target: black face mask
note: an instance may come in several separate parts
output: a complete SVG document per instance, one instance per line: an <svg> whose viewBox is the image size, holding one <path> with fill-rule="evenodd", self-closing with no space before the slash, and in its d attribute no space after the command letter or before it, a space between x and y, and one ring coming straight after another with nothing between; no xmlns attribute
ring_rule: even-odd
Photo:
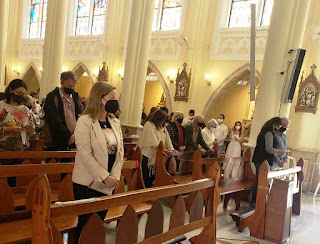
<svg viewBox="0 0 320 244"><path fill-rule="evenodd" d="M177 121L179 124L182 124L183 120L183 118L178 118Z"/></svg>
<svg viewBox="0 0 320 244"><path fill-rule="evenodd" d="M199 127L203 129L205 127L205 123L203 122L198 122L197 124Z"/></svg>
<svg viewBox="0 0 320 244"><path fill-rule="evenodd" d="M65 93L70 95L71 94L74 92L74 89L68 88L69 87L64 87L63 89Z"/></svg>
<svg viewBox="0 0 320 244"><path fill-rule="evenodd" d="M11 97L12 99L15 103L20 104L22 103L23 97L22 95L17 95L13 93L11 93Z"/></svg>
<svg viewBox="0 0 320 244"><path fill-rule="evenodd" d="M31 111L32 107L31 105L30 105L26 105Z"/></svg>
<svg viewBox="0 0 320 244"><path fill-rule="evenodd" d="M284 133L287 129L288 128L282 127L278 130L282 133Z"/></svg>
<svg viewBox="0 0 320 244"><path fill-rule="evenodd" d="M117 100L108 100L105 105L105 111L108 113L115 113L119 108L119 104Z"/></svg>

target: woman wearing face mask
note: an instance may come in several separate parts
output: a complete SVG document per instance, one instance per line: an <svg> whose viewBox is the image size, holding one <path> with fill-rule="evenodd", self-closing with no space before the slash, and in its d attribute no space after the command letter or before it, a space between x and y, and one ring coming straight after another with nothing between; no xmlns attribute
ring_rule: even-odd
<svg viewBox="0 0 320 244"><path fill-rule="evenodd" d="M229 136L230 142L227 149L226 153L226 157L229 157L229 162L226 163L224 173L224 179L237 179L241 177L243 173L243 170L241 164L241 160L237 157L241 157L241 145L243 141L242 125L240 121L237 121L234 126L232 131L231 131Z"/></svg>
<svg viewBox="0 0 320 244"><path fill-rule="evenodd" d="M169 136L167 129L163 126L164 122L167 118L167 116L161 110L157 110L151 117L149 121L144 125L141 136L139 140L138 144L142 151L142 169L143 179L146 187L148 188L152 186L155 179L156 160L157 147L162 140L164 147L165 151L173 151L174 149Z"/></svg>
<svg viewBox="0 0 320 244"><path fill-rule="evenodd" d="M11 81L5 91L6 100L0 101L0 118L1 122L0 133L0 151L20 151L27 150L29 146L29 136L34 134L35 128L33 117L31 112L26 106L22 105L23 96L27 93L27 87L25 83L20 79L16 79ZM4 165L20 164L22 160L10 159L2 160L1 159L0 163ZM8 177L8 182L9 186L15 186L15 178Z"/></svg>
<svg viewBox="0 0 320 244"><path fill-rule="evenodd" d="M201 133L204 140L207 145L210 149L213 149L214 147L215 138L214 131L218 124L216 120L215 119L211 119L207 124L205 128L201 130Z"/></svg>
<svg viewBox="0 0 320 244"><path fill-rule="evenodd" d="M273 169L275 155L282 155L288 152L285 150L279 150L279 143L275 135L276 131L278 131L282 126L282 119L279 117L274 117L265 123L262 128L257 138L256 146L254 152L252 160L256 167L256 177L258 177L259 169L261 164L266 160L267 160L270 166L271 170ZM257 188L255 187L253 191L253 200L255 203L256 196L256 192Z"/></svg>
<svg viewBox="0 0 320 244"><path fill-rule="evenodd" d="M172 120L166 127L168 132L173 146L175 150L182 151L186 150L185 149L185 128L181 125L184 117L182 112L178 111L177 111L173 113Z"/></svg>
<svg viewBox="0 0 320 244"><path fill-rule="evenodd" d="M87 105L83 114L78 120L75 131L75 141L77 148L77 152L75 160L75 164L72 176L74 195L76 200L92 198L93 197L99 197L107 195L111 195L120 178L121 171L123 164L123 157L124 153L123 146L123 139L121 129L120 121L115 118L114 114L118 109L117 93L114 86L106 82L96 82L93 86L90 92ZM80 237L81 230L88 219L90 215L79 216L76 232L76 241ZM103 187L106 194L102 193L91 188L92 183L100 183ZM97 213L103 221L107 211L102 211Z"/></svg>
<svg viewBox="0 0 320 244"><path fill-rule="evenodd" d="M0 117L1 121L0 134L0 139L1 143L0 148L2 150L15 151L19 151L26 150L29 145L29 136L34 133L35 127L33 117L31 112L26 106L22 105L23 97L27 91L27 87L25 83L20 79L16 79L11 81L5 91L6 96L5 100L0 101Z"/></svg>

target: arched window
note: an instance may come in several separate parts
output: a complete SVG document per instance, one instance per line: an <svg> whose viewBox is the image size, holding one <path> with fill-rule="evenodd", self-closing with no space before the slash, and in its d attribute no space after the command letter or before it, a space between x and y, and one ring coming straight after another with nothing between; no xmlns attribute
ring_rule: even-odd
<svg viewBox="0 0 320 244"><path fill-rule="evenodd" d="M106 0L78 0L77 3L77 11L75 25L75 30L74 34L77 35L98 35L103 33L104 31L105 20L106 4Z"/></svg>
<svg viewBox="0 0 320 244"><path fill-rule="evenodd" d="M27 38L44 38L45 34L46 21L47 9L47 4L48 0L31 0L30 2L30 6L29 25Z"/></svg>
<svg viewBox="0 0 320 244"><path fill-rule="evenodd" d="M251 22L251 4L256 4L257 22L256 20L257 25L264 26L268 26L270 23L270 21L272 10L274 0L232 0L231 3L230 12L229 16L228 27L249 27Z"/></svg>
<svg viewBox="0 0 320 244"><path fill-rule="evenodd" d="M158 31L179 30L180 28L181 22L182 8L182 4L183 0L156 0L155 3L155 9L153 23L153 31Z"/></svg>

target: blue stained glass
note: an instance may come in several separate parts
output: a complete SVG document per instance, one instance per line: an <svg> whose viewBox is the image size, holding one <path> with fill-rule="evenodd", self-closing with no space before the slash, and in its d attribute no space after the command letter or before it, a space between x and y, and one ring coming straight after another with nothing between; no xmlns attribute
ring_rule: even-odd
<svg viewBox="0 0 320 244"><path fill-rule="evenodd" d="M90 0L79 0L78 5L78 11L77 16L80 17L85 17L89 16L90 8Z"/></svg>
<svg viewBox="0 0 320 244"><path fill-rule="evenodd" d="M33 22L37 22L39 21L40 9L39 4L35 4L37 5L31 5L30 16L30 21Z"/></svg>

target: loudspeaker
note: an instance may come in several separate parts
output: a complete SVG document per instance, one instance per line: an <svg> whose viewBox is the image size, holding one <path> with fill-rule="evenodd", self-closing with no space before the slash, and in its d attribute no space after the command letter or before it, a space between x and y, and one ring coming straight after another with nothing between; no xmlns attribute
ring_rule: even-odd
<svg viewBox="0 0 320 244"><path fill-rule="evenodd" d="M292 103L293 98L298 80L302 65L303 61L305 56L306 50L302 49L297 49L296 52L296 58L295 58L292 70L291 76L289 82L289 86L288 95L286 101L286 102L291 103Z"/></svg>

